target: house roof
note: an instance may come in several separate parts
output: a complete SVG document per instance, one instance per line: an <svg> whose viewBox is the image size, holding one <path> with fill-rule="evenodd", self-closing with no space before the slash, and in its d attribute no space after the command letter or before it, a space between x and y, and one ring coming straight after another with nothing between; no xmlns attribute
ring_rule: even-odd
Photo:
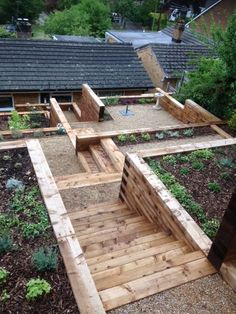
<svg viewBox="0 0 236 314"><path fill-rule="evenodd" d="M100 39L90 36L84 36L66 35L54 35L52 36L54 40L63 41L69 41L83 43L97 43L102 41Z"/></svg>
<svg viewBox="0 0 236 314"><path fill-rule="evenodd" d="M153 86L136 53L131 45L110 44L98 43L80 43L70 42L22 40L0 40L0 91L32 91L80 90L83 83L88 83L92 88L99 89L140 89L153 87Z"/></svg>
<svg viewBox="0 0 236 314"><path fill-rule="evenodd" d="M172 36L174 25L173 26L169 26L159 31L155 32L132 31L130 30L111 30L106 32L106 38L110 36L114 38L118 43L128 43L133 44L134 48L139 48L143 46L151 43L158 44L169 44L173 43L172 40ZM182 43L185 44L203 45L206 41L203 35L186 28L183 34L182 39ZM179 45L179 43L176 44Z"/></svg>
<svg viewBox="0 0 236 314"><path fill-rule="evenodd" d="M182 44L180 45L172 44L168 45L152 44L151 47L155 55L167 78L178 78L182 76L183 71L192 71L197 68L198 60L202 57L210 57L215 56L214 52L208 47L204 45L186 45Z"/></svg>

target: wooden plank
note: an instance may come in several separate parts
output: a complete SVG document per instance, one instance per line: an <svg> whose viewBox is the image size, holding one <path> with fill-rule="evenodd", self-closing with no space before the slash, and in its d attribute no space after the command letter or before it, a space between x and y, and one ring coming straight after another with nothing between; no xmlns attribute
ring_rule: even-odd
<svg viewBox="0 0 236 314"><path fill-rule="evenodd" d="M236 292L236 269L235 264L229 261L222 263L220 270L220 273L225 281L229 284L232 289Z"/></svg>
<svg viewBox="0 0 236 314"><path fill-rule="evenodd" d="M84 172L92 173L91 169L87 161L87 160L84 155L83 152L78 152L77 154L80 164L83 168L86 171Z"/></svg>
<svg viewBox="0 0 236 314"><path fill-rule="evenodd" d="M121 180L121 174L119 173L107 173L101 172L99 173L81 173L72 175L57 177L55 179L57 185L59 190L63 190L77 188L81 187L90 186L107 183L118 182Z"/></svg>
<svg viewBox="0 0 236 314"><path fill-rule="evenodd" d="M232 138L232 136L216 125L214 124L210 126L212 127L211 128L216 132L223 138L227 139L228 138Z"/></svg>
<svg viewBox="0 0 236 314"><path fill-rule="evenodd" d="M13 140L15 141L0 142L0 151L9 150L20 148L22 148L26 147L26 143L25 140Z"/></svg>
<svg viewBox="0 0 236 314"><path fill-rule="evenodd" d="M124 156L116 145L111 138L105 138L100 141L103 148L111 160L114 166L117 170L117 171L121 172L123 171L124 161Z"/></svg>
<svg viewBox="0 0 236 314"><path fill-rule="evenodd" d="M26 135L34 134L36 132L49 133L53 132L57 132L58 130L58 128L56 127L49 127L47 128L42 128L28 129L18 130L23 134L28 134ZM13 132L11 130L7 130L5 131L0 131L0 134L4 136L11 136Z"/></svg>
<svg viewBox="0 0 236 314"><path fill-rule="evenodd" d="M205 276L215 273L214 269L207 260L206 258L202 258L195 261L191 262L162 271L127 283L116 287L104 290L99 293L103 303L106 310L109 310L123 305L162 291Z"/></svg>
<svg viewBox="0 0 236 314"><path fill-rule="evenodd" d="M27 140L27 146L29 153L38 181L43 198L48 211L49 215L61 252L76 301L78 305L80 312L88 314L93 313L105 313L105 312L89 270L82 250L78 241L74 234L74 230L69 218L64 216L67 212L54 180L39 142L38 140Z"/></svg>
<svg viewBox="0 0 236 314"><path fill-rule="evenodd" d="M171 250L167 252L135 261L124 265L101 272L93 274L93 278L95 282L96 286L99 291L110 288L141 278L145 276L151 275L155 273L160 272L169 268L181 265L204 257L202 251L188 252L188 247L182 247L177 249Z"/></svg>
<svg viewBox="0 0 236 314"><path fill-rule="evenodd" d="M18 112L19 115L23 115L38 114L45 114L46 111L45 110L35 111L29 110L31 111ZM12 112L0 112L0 116L11 116L12 114Z"/></svg>
<svg viewBox="0 0 236 314"><path fill-rule="evenodd" d="M185 152L197 150L201 149L212 148L223 146L227 146L236 144L236 138L231 138L233 139L227 139L213 140L209 142L204 142L196 143L186 144L175 146L171 146L163 148L158 148L146 150L142 150L137 152L138 156L145 158L148 157L152 157L170 154Z"/></svg>
<svg viewBox="0 0 236 314"><path fill-rule="evenodd" d="M76 103L72 103L72 108L73 112L78 120L79 121L80 121L81 115L81 111L79 107Z"/></svg>

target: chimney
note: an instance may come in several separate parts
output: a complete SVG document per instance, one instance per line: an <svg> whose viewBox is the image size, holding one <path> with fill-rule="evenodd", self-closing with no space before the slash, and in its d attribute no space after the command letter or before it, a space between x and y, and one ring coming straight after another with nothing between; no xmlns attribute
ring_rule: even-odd
<svg viewBox="0 0 236 314"><path fill-rule="evenodd" d="M181 43L182 39L182 35L184 31L185 27L185 20L183 19L178 19L174 28L172 35L172 41L177 43Z"/></svg>

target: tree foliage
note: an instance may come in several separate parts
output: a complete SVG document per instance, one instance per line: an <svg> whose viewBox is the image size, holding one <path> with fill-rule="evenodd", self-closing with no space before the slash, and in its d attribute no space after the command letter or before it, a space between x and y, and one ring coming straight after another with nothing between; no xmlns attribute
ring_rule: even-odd
<svg viewBox="0 0 236 314"><path fill-rule="evenodd" d="M73 35L88 35L99 36L103 37L106 30L111 26L110 13L109 7L99 0L81 0L80 4L72 6L70 9L66 9L60 12L60 11L50 14L45 24L45 29L46 33L50 34Z"/></svg>
<svg viewBox="0 0 236 314"><path fill-rule="evenodd" d="M44 6L43 0L0 0L0 17L1 23L11 22L12 18L16 18L20 17L29 18L31 21L38 17L39 13L43 10L43 6Z"/></svg>
<svg viewBox="0 0 236 314"><path fill-rule="evenodd" d="M218 52L219 58L215 59L210 58L200 60L198 67L195 72L189 73L187 81L176 95L179 100L183 102L189 97L214 114L222 118L228 118L234 109L236 109L236 11L235 11L229 21L228 26L225 32L218 29L214 32L215 47Z"/></svg>
<svg viewBox="0 0 236 314"><path fill-rule="evenodd" d="M0 27L0 38L15 38L15 34L7 31L4 27Z"/></svg>
<svg viewBox="0 0 236 314"><path fill-rule="evenodd" d="M75 5L79 3L79 0L59 0L58 3L58 8L61 10L68 9L73 5Z"/></svg>

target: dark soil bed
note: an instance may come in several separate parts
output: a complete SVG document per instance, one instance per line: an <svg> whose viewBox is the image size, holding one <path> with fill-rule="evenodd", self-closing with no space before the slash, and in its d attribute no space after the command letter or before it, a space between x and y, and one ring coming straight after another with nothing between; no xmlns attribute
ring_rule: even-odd
<svg viewBox="0 0 236 314"><path fill-rule="evenodd" d="M227 207L236 185L236 146L228 146L209 150L214 154L208 159L201 157L194 157L195 152L193 153L185 153L155 158L156 161L158 161L162 168L175 177L176 181L186 188L187 192L190 194L194 201L198 203L204 211L207 219L216 219L220 221ZM201 215L192 214L193 218L201 225ZM181 195L177 192L177 199L181 202ZM167 188L175 189L171 185Z"/></svg>
<svg viewBox="0 0 236 314"><path fill-rule="evenodd" d="M42 198L38 190L37 180L28 153L26 149L19 149L12 151L0 151L0 217L11 217L11 223L17 216L21 223L13 224L7 232L11 234L14 244L14 249L4 253L0 253L0 266L5 268L10 273L5 283L1 284L0 289L0 298L2 298L2 292L5 291L9 295L9 299L0 301L0 313L24 314L29 313L48 313L52 314L61 313L79 313L67 276L61 256L49 221L48 226L45 231L34 237L24 237L22 233L21 224L23 223L27 224L36 222L37 217L31 217L32 221L28 221L28 217L25 212L20 212L11 207L12 200L16 195L16 190L10 190L5 186L8 179L13 178L22 181L25 187L20 197L27 197L29 191L36 190L36 195L35 200L40 207L45 209L45 214L48 219ZM43 246L55 247L58 252L58 266L55 271L39 272L32 264L31 259L33 251ZM26 283L33 278L38 278L47 280L50 284L52 288L51 292L36 301L30 301L26 300ZM1 229L0 232L0 237L7 233ZM33 211L33 207L31 207L29 212ZM5 225L0 228L7 227Z"/></svg>
<svg viewBox="0 0 236 314"><path fill-rule="evenodd" d="M236 137L236 130L234 130L227 125L223 125L219 126L221 128L226 132L231 135L231 136Z"/></svg>
<svg viewBox="0 0 236 314"><path fill-rule="evenodd" d="M42 114L33 113L29 114L30 119L29 124L29 129L40 128L45 128L50 126L49 121L43 114ZM9 130L8 123L9 116L0 116L0 131L4 131Z"/></svg>
<svg viewBox="0 0 236 314"><path fill-rule="evenodd" d="M113 98L103 100L104 104L107 106L114 106L119 105L117 106L124 105L124 106L131 105L136 105L134 104L141 105L148 105L153 104L154 106L156 102L157 101L152 98L125 98L119 99L119 97L111 97Z"/></svg>
<svg viewBox="0 0 236 314"><path fill-rule="evenodd" d="M170 140L176 139L187 138L193 138L206 135L214 135L216 134L214 130L210 127L199 127L195 128L183 129L164 131L160 131L153 133L149 133L148 132L149 136L146 135L147 133L140 134L124 135L113 137L114 142L119 146L131 145L145 143L150 142L154 142Z"/></svg>

